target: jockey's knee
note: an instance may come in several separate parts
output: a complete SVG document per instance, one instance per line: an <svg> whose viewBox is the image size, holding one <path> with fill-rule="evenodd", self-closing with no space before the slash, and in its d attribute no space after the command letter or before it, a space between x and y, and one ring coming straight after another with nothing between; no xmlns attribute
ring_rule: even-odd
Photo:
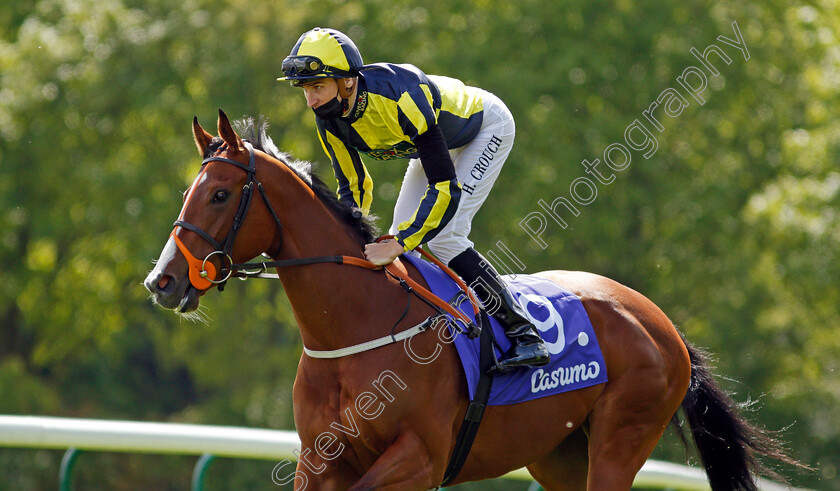
<svg viewBox="0 0 840 491"><path fill-rule="evenodd" d="M428 245L431 250L444 264L448 264L451 259L473 246L473 242L464 236L449 235L443 236L439 235L431 240Z"/></svg>

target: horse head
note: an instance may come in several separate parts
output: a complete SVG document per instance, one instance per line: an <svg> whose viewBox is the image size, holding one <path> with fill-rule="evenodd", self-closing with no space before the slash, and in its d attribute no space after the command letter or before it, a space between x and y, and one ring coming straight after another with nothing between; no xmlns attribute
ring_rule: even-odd
<svg viewBox="0 0 840 491"><path fill-rule="evenodd" d="M191 186L184 194L184 202L180 214L155 266L145 279L144 285L153 295L155 302L163 307L185 313L197 309L201 296L214 286L222 286L231 274L230 266L234 263L247 261L263 253L275 254L280 247L281 233L280 223L257 177L268 171L267 155L256 150L235 132L224 112L219 109L218 128L219 137L214 137L199 125L197 118L193 119L193 135L199 153L203 158L201 169ZM253 200L254 194L260 194L262 199ZM273 228L264 225L275 221Z"/></svg>

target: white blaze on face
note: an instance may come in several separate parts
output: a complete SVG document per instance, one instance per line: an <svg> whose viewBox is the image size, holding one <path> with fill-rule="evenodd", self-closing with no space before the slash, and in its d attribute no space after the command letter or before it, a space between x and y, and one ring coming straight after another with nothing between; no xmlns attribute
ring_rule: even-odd
<svg viewBox="0 0 840 491"><path fill-rule="evenodd" d="M155 277L165 269L168 264L174 259L178 250L173 238L170 235L153 269L149 274L149 277Z"/></svg>
<svg viewBox="0 0 840 491"><path fill-rule="evenodd" d="M171 235L167 241L153 269L149 274L148 278L155 277L165 269L170 262L174 260L178 251L177 245ZM195 178L193 183L187 191L185 201L177 220L182 220L188 203L198 186L207 181L206 168Z"/></svg>
<svg viewBox="0 0 840 491"><path fill-rule="evenodd" d="M187 191L187 195L184 201L184 204L179 215L178 220L182 220L185 212L186 207L193 195L198 186L205 182L208 178L206 174L207 166L198 174L195 179L193 183Z"/></svg>

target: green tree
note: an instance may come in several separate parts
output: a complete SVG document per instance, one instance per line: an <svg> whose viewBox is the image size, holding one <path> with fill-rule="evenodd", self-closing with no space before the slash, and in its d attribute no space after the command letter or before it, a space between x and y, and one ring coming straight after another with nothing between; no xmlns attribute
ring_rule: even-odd
<svg viewBox="0 0 840 491"><path fill-rule="evenodd" d="M545 269L583 269L614 277L653 298L694 343L715 351L723 382L740 400L759 399L760 409L751 416L770 429L781 429L796 454L819 469L814 475L793 475L793 482L826 490L837 486L840 462L838 365L838 216L840 128L831 113L839 105L837 38L840 10L833 2L631 2L624 0L563 2L475 0L321 0L256 1L12 0L0 7L0 282L0 412L244 425L292 429L291 385L301 346L292 314L279 283L249 281L203 297L202 323L182 319L153 307L140 283L161 248L199 163L188 127L194 114L209 129L220 106L231 116L264 114L274 125L270 133L281 148L317 164L319 175L332 179L300 92L276 81L279 64L301 32L320 24L350 33L367 61L411 62L428 73L454 76L500 95L517 118L517 142L501 180L474 224L472 238L486 252L501 240L532 272ZM656 153L632 150L630 164L609 184L596 183L598 195L575 216L561 208L567 229L548 218L542 248L519 225L532 212L545 213L537 202L571 197L570 184L587 175L581 160L601 159L609 144L625 143L624 130L637 119L658 139ZM189 471L184 459L150 467L142 457L90 456L81 477L86 489L183 488ZM53 484L60 453L6 451L0 449L0 488L41 489ZM720 75L708 74L702 105L675 80L691 65L706 70L690 51L715 44L731 58L731 64L710 56ZM224 489L271 487L270 472L257 463L225 462L213 479ZM376 186L374 207L386 229L404 165L370 162ZM643 114L667 87L681 92L688 104L675 118L658 113L664 130L654 129ZM736 21L750 56L719 40L721 35L733 40ZM681 461L684 455L667 441L656 455Z"/></svg>

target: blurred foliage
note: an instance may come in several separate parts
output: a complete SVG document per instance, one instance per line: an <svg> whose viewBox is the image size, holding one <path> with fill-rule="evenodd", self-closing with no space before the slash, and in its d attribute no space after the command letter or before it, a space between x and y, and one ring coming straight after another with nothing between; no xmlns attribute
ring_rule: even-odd
<svg viewBox="0 0 840 491"><path fill-rule="evenodd" d="M5 0L0 9L0 261L0 413L188 422L292 429L291 387L301 347L291 310L278 283L252 281L204 297L204 323L189 322L154 307L140 283L162 246L199 163L189 131L192 115L212 129L219 106L232 116L264 114L272 123L271 135L282 149L317 163L322 177L332 178L315 135L313 117L296 90L275 81L281 61L301 32L320 24L345 31L356 41L366 61L412 62L428 73L452 75L498 94L513 111L518 127L517 143L500 182L474 224L472 238L486 252L501 240L531 270L580 268L612 277L646 294L663 308L693 343L715 351L722 383L742 401L758 399L754 420L781 433L797 456L818 469L813 475L791 474L794 483L821 489L838 488L840 460L840 309L840 206L840 123L835 115L840 103L840 8L831 0L743 2L601 0L597 1L395 0L250 0ZM624 131L667 87L681 91L689 105L675 118L659 113L664 131L654 131L659 149L648 158L633 150L631 163L575 217L567 213L565 230L549 219L542 249L519 225L543 201L570 196L569 184L585 174L581 160L600 158L611 143L624 143ZM149 457L84 455L85 489L184 489L189 464L143 464ZM54 486L60 453L0 449L0 488L45 490ZM732 58L729 65L710 55L721 75L710 77L700 105L675 81L686 67L700 65L689 49L703 50L713 42ZM228 464L210 479L221 489L272 487L268 467ZM405 165L398 163L369 165L377 184L374 210L387 222ZM717 37L734 39L733 20L745 38L750 60ZM654 456L684 462L684 452L666 440Z"/></svg>

